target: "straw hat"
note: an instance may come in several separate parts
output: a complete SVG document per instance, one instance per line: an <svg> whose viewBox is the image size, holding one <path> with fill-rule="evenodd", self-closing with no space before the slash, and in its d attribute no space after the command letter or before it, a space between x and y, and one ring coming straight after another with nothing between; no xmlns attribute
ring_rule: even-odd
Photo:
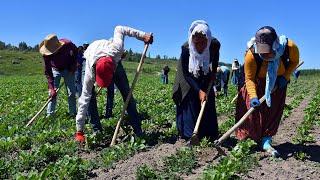
<svg viewBox="0 0 320 180"><path fill-rule="evenodd" d="M56 35L54 34L50 34L46 36L44 40L40 43L39 48L39 52L43 55L51 55L58 51L62 46L63 46L64 42L59 41Z"/></svg>

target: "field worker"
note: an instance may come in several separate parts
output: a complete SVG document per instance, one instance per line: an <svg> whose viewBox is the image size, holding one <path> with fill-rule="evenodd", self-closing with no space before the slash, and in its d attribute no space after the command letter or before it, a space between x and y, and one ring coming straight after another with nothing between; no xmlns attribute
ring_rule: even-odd
<svg viewBox="0 0 320 180"><path fill-rule="evenodd" d="M161 77L161 79L163 84L168 84L168 74L170 70L169 66L167 65L166 64L162 70Z"/></svg>
<svg viewBox="0 0 320 180"><path fill-rule="evenodd" d="M153 41L153 36L144 32L129 27L121 26L117 26L114 31L114 35L113 39L107 40L98 40L91 43L85 52L84 55L86 59L85 75L83 85L82 93L79 102L79 107L76 119L76 125L77 131L75 137L77 141L84 142L84 128L86 113L89 109L91 118L90 122L93 124L94 131L101 131L102 129L98 114L94 84L96 82L98 86L104 88L109 86L113 78L122 95L124 102L130 90L126 74L121 63L121 57L124 51L124 40L125 36L135 37L137 39L151 44ZM141 122L140 122L136 108L136 103L132 97L127 110L130 116L130 123L133 127L134 133L138 136L142 136Z"/></svg>
<svg viewBox="0 0 320 180"><path fill-rule="evenodd" d="M228 84L229 80L230 72L229 68L226 66L221 66L217 67L217 80L220 80L220 89L223 88L224 94L226 97L228 94Z"/></svg>
<svg viewBox="0 0 320 180"><path fill-rule="evenodd" d="M66 86L68 94L68 101L69 109L68 116L74 117L76 114L76 99L75 95L76 91L75 82L75 74L77 62L76 57L77 59L77 48L71 41L66 39L62 39L58 40L57 36L54 34L50 34L39 44L39 51L42 55L44 60L45 68L45 74L48 80L49 96L53 98L49 103L47 109L47 117L53 116L55 112L56 102L57 102L56 95L57 95L56 90L59 86L61 77L64 77L64 82Z"/></svg>
<svg viewBox="0 0 320 180"><path fill-rule="evenodd" d="M191 138L201 107L201 103L207 99L207 102L199 129L199 138L207 137L211 140L217 139L218 133L218 129L215 105L215 96L214 91L210 91L210 95L206 93L208 89L209 82L214 79L219 59L219 54L220 44L218 40L211 36L211 32L207 23L202 20L197 20L192 23L189 29L188 36L188 41L182 46L182 50L180 58L178 62L177 69L173 91L173 99L176 105L176 121L179 134L182 138L188 140Z"/></svg>
<svg viewBox="0 0 320 180"><path fill-rule="evenodd" d="M231 73L231 75L232 79L231 77L232 84L237 86L239 85L240 71L240 64L238 60L236 59L235 58L232 64Z"/></svg>
<svg viewBox="0 0 320 180"><path fill-rule="evenodd" d="M261 148L271 155L276 157L280 154L271 146L272 138L277 132L285 104L287 83L289 82L291 74L298 64L299 60L299 52L297 47L294 42L283 35L279 37L273 27L268 26L264 26L257 31L254 38L250 40L252 45L245 55L244 72L245 70L245 87L241 88L237 102L236 109L236 121L238 121L247 111L250 107L256 107L256 109L247 119L244 124L237 129L236 136L241 140L247 138L251 138L257 142L261 142ZM265 95L266 97L266 103L260 104L259 99ZM276 91L272 94L272 90L277 87Z"/></svg>

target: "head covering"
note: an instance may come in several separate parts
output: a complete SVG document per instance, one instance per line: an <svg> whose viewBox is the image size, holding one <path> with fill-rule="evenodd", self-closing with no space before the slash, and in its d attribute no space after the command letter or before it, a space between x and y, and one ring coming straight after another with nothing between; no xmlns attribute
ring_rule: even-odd
<svg viewBox="0 0 320 180"><path fill-rule="evenodd" d="M40 43L39 48L39 52L43 55L51 55L58 51L62 46L63 46L64 42L58 40L57 36L54 34L50 34L46 36L44 40Z"/></svg>
<svg viewBox="0 0 320 180"><path fill-rule="evenodd" d="M287 43L287 39L286 36L282 35L276 40L272 47L272 51L273 50L275 54L274 58L270 59L268 62L268 67L266 77L266 87L265 89L266 103L268 107L271 107L271 95L272 91L274 88L277 76L278 66L279 68L280 59L283 54L285 50L285 47Z"/></svg>
<svg viewBox="0 0 320 180"><path fill-rule="evenodd" d="M99 87L108 87L110 84L112 80L113 76L114 68L114 64L111 57L103 57L99 59L98 60L96 64L96 81Z"/></svg>
<svg viewBox="0 0 320 180"><path fill-rule="evenodd" d="M257 31L255 36L255 40L257 48L257 53L270 53L272 52L272 48L274 41L276 41L278 37L276 32L273 27L268 26L264 26Z"/></svg>
<svg viewBox="0 0 320 180"><path fill-rule="evenodd" d="M209 49L211 42L212 39L211 32L208 25L206 21L200 20L195 20L191 25L189 29L188 38L190 56L189 57L189 69L188 67L189 72L193 74L196 77L200 76L199 75L200 66L205 76L209 71L210 64L210 53ZM192 36L196 33L200 33L204 34L208 41L207 42L207 46L204 51L200 54L198 53L192 40Z"/></svg>
<svg viewBox="0 0 320 180"><path fill-rule="evenodd" d="M277 76L277 73L280 61L280 58L283 54L287 43L287 39L286 36L282 35L278 37L273 27L268 26L264 26L258 30L255 36L250 39L247 43L247 49L251 48L253 45L254 51L254 53L258 53L261 58L261 59L265 59L260 55L263 53L268 53L272 52L274 53L274 57L270 59L268 59L268 65L266 77L266 85L265 89L266 103L268 107L271 107L271 95L272 91L274 88Z"/></svg>

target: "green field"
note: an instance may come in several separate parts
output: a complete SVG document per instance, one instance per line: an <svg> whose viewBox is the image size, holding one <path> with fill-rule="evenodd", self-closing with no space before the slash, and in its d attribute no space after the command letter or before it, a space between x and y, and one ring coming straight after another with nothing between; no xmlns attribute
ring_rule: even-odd
<svg viewBox="0 0 320 180"><path fill-rule="evenodd" d="M160 144L175 142L178 134L175 125L175 106L171 98L176 62L170 61L147 59L143 67L143 72L140 77L134 93L137 103L138 110L143 118L143 128L147 135L139 139L134 139L129 125L124 127L128 134L122 132L119 137L124 140L114 147L108 147L123 104L120 94L116 93L115 100L114 117L108 120L102 120L104 130L103 136L95 137L91 134L92 130L89 123L86 127L87 142L85 148L80 150L74 140L75 126L75 119L71 119L66 115L67 109L67 98L65 89L59 92L56 118L45 118L45 113L41 114L34 124L26 129L26 124L35 114L48 98L47 82L43 72L43 63L39 53L31 52L0 51L0 179L87 179L95 176L94 170L99 169L108 170L121 160L125 160L134 155L144 151L148 151ZM300 130L295 137L295 142L302 145L309 142L314 142L315 138L310 131L320 125L319 115L320 111L318 104L320 98L319 73L310 72L304 76L303 72L297 83L290 83L288 90L288 96L291 100L285 110L285 116L289 117L291 113L308 94L314 93L312 107L307 110L308 116L303 124L299 125ZM210 142L202 141L201 146L194 149L181 149L175 154L165 159L163 167L159 169L148 166L137 166L136 179L180 179L198 166L198 151L212 147ZM259 161L254 155L251 148L255 143L251 141L245 141L238 144L236 149L227 149L230 155L215 164L210 164L200 174L199 178L208 179L229 179L238 178L240 174L244 174ZM233 125L235 105L230 103L236 92L235 86L230 85L230 94L227 98L219 96L216 105L219 117L223 117L225 121L220 124L219 130L222 134ZM162 67L167 63L171 70L169 78L169 85L163 85L160 81L160 74ZM125 62L124 66L131 82L138 63L134 62ZM105 99L105 89L98 98L98 106L100 114L104 113ZM87 158L82 155L93 151L97 158ZM13 61L18 61L18 64L13 64ZM302 153L296 157L303 157Z"/></svg>

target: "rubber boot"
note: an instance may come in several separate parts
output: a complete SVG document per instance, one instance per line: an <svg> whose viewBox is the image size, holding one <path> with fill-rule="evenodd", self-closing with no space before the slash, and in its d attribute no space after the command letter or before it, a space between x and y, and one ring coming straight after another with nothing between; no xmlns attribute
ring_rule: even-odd
<svg viewBox="0 0 320 180"><path fill-rule="evenodd" d="M277 150L274 149L271 145L272 141L272 137L268 136L264 137L262 139L262 146L263 150L264 150L270 154L274 157L279 157L280 155Z"/></svg>

